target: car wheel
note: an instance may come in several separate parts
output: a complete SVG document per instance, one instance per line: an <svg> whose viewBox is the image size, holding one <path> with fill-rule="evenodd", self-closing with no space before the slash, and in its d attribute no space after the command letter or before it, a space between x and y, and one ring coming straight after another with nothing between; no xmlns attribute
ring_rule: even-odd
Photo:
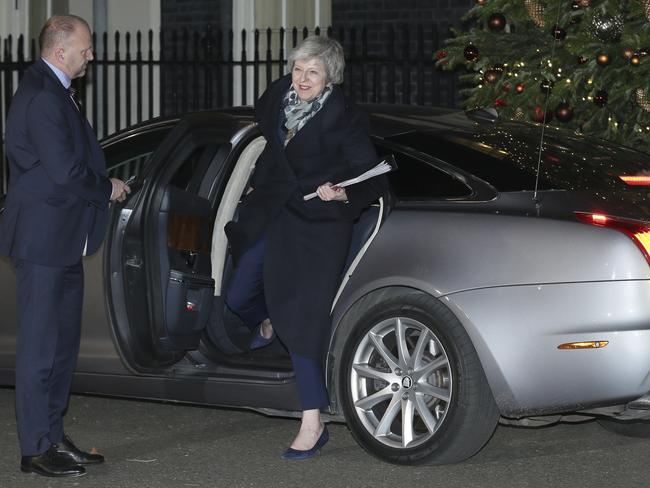
<svg viewBox="0 0 650 488"><path fill-rule="evenodd" d="M597 421L603 428L611 432L628 437L645 438L650 438L650 421L644 420L637 420L625 421L608 418L598 418Z"/></svg>
<svg viewBox="0 0 650 488"><path fill-rule="evenodd" d="M430 296L422 294L409 294L391 298L374 305L355 324L343 350L339 372L343 412L352 434L362 447L372 454L386 461L401 464L431 463L436 464L459 462L473 455L489 440L497 425L499 413L472 342L458 320L442 303Z"/></svg>

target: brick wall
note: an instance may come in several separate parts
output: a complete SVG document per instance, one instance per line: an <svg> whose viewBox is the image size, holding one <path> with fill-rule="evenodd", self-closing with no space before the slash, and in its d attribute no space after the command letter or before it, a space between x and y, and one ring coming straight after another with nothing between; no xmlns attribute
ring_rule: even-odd
<svg viewBox="0 0 650 488"><path fill-rule="evenodd" d="M462 17L474 4L475 0L331 0L333 36L342 41L349 60L344 87L349 98L362 102L379 102L453 106L458 106L457 76L434 68L433 55L449 35L449 26L460 26ZM215 36L220 28L225 34L232 26L232 2L228 0L161 0L162 28L168 34L175 30L181 33L185 28L192 35L197 32L202 38L209 23ZM173 82L180 88L188 84L183 78L187 73L180 68L165 74L166 81ZM165 98L170 100L178 97L170 83L165 83ZM222 56L228 58L228 41L223 37ZM197 88L201 88L203 81L199 80Z"/></svg>
<svg viewBox="0 0 650 488"><path fill-rule="evenodd" d="M446 37L449 26L460 26L462 16L475 4L475 0L332 0L332 24L335 29L348 28L365 25L368 31L369 54L387 54L387 44L385 38L391 26L409 25L412 33L414 26L422 25L426 34L431 34L434 25L438 30L442 41ZM396 41L403 40L401 29L397 28L398 33ZM432 37L427 37L427 42L431 45Z"/></svg>
<svg viewBox="0 0 650 488"><path fill-rule="evenodd" d="M215 30L219 28L226 31L232 27L232 2L227 0L161 0L161 25L164 30L182 30L186 28L191 31L196 30L201 33L205 32L206 25L211 24Z"/></svg>
<svg viewBox="0 0 650 488"><path fill-rule="evenodd" d="M475 0L332 0L332 26L336 37L343 42L346 53L362 53L362 28L365 27L366 50L369 57L400 59L404 66L395 72L396 96L394 101L392 91L387 90L387 79L391 74L382 72L381 78L382 90L380 101L418 103L418 86L415 66L419 63L430 63L434 52L441 48L445 39L449 36L449 27L461 27L461 17L475 4ZM447 101L446 105L457 105L456 77L433 69L427 69L424 84L425 92L430 94L433 89L440 94L440 98ZM353 71L348 75L354 77L359 75ZM405 83L409 84L411 90L406 90ZM354 41L352 34L354 29Z"/></svg>
<svg viewBox="0 0 650 488"><path fill-rule="evenodd" d="M205 38L208 26L211 26L211 42L213 59L218 56L217 49L220 44L222 58L227 59L229 42L228 33L232 26L232 0L161 0L161 28L165 35L165 55L168 59L192 59L196 57L200 60L199 67L203 65L206 54ZM203 97L205 90L205 78L197 75L195 65L167 65L162 68L163 111L165 115L204 108ZM225 79L214 79L213 83L222 84L227 83ZM188 34L187 42L183 36L186 30ZM177 36L174 49L174 31ZM224 77L228 74L224 71L220 78Z"/></svg>

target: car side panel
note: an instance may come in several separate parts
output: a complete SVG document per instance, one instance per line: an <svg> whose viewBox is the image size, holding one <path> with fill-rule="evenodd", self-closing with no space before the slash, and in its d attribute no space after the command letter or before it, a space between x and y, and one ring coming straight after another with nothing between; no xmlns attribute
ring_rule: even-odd
<svg viewBox="0 0 650 488"><path fill-rule="evenodd" d="M479 288L528 284L641 279L650 279L650 267L632 240L621 232L572 221L509 215L439 211L433 207L419 210L395 208L391 213L370 246L337 302L334 313L335 321L359 298L373 290L386 286L410 286L438 296Z"/></svg>
<svg viewBox="0 0 650 488"><path fill-rule="evenodd" d="M650 345L636 344L635 336L644 341L650 328L650 267L632 240L620 232L575 222L520 216L424 210L406 210L395 208L371 244L337 301L333 313L335 328L359 299L377 290L399 287L425 292L444 301L464 325L474 342L496 399L504 415L518 416L552 410L577 409L590 402L611 402L640 395L650 389L645 377L650 371ZM586 340L613 340L603 351L557 351L558 343ZM626 347L639 360L639 364L616 370L615 365L627 356ZM563 375L566 383L557 382L558 375ZM597 371L609 383L592 374ZM624 375L628 380L617 384Z"/></svg>
<svg viewBox="0 0 650 488"><path fill-rule="evenodd" d="M129 374L122 362L115 348L106 308L102 253L101 249L95 254L83 259L84 269L84 299L82 315L82 334L81 345L76 368L76 372L90 372L100 374ZM15 274L9 259L0 258L0 308L2 315L0 322L0 369L13 370L15 362L15 346L17 327L17 312Z"/></svg>
<svg viewBox="0 0 650 488"><path fill-rule="evenodd" d="M650 390L650 280L633 281L579 283L502 287L468 291L442 297L443 302L453 311L466 328L479 355L502 415L514 417L582 409L593 406L620 404L639 397ZM599 349L559 350L559 344L578 341L609 341L608 345Z"/></svg>
<svg viewBox="0 0 650 488"><path fill-rule="evenodd" d="M103 253L104 245L97 253L84 259L85 288L84 293L84 300L82 316L82 337L81 346L77 362L76 372L81 373L114 374L131 374L125 367L115 346L112 329L107 309L105 281L103 263Z"/></svg>

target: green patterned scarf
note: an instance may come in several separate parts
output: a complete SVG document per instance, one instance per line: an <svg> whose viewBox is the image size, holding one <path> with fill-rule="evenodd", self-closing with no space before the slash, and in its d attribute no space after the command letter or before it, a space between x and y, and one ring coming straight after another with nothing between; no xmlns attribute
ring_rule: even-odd
<svg viewBox="0 0 650 488"><path fill-rule="evenodd" d="M284 124L287 130L285 142L285 146L297 133L322 107L332 91L331 85L327 85L320 95L309 101L301 101L292 85L288 90L283 101L283 107L285 118L286 119Z"/></svg>

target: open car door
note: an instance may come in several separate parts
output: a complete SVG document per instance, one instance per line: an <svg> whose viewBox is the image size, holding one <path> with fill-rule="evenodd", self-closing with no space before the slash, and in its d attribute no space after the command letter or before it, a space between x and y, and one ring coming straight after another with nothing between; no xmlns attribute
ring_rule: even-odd
<svg viewBox="0 0 650 488"><path fill-rule="evenodd" d="M138 369L170 365L180 360L188 350L197 349L212 307L215 284L211 277L210 247L215 214L224 180L228 177L234 135L248 124L248 120L224 114L204 113L193 115L181 121L162 143L144 172L137 195L127 200L112 228L112 243L109 261L114 282L111 295L118 340L125 358Z"/></svg>

